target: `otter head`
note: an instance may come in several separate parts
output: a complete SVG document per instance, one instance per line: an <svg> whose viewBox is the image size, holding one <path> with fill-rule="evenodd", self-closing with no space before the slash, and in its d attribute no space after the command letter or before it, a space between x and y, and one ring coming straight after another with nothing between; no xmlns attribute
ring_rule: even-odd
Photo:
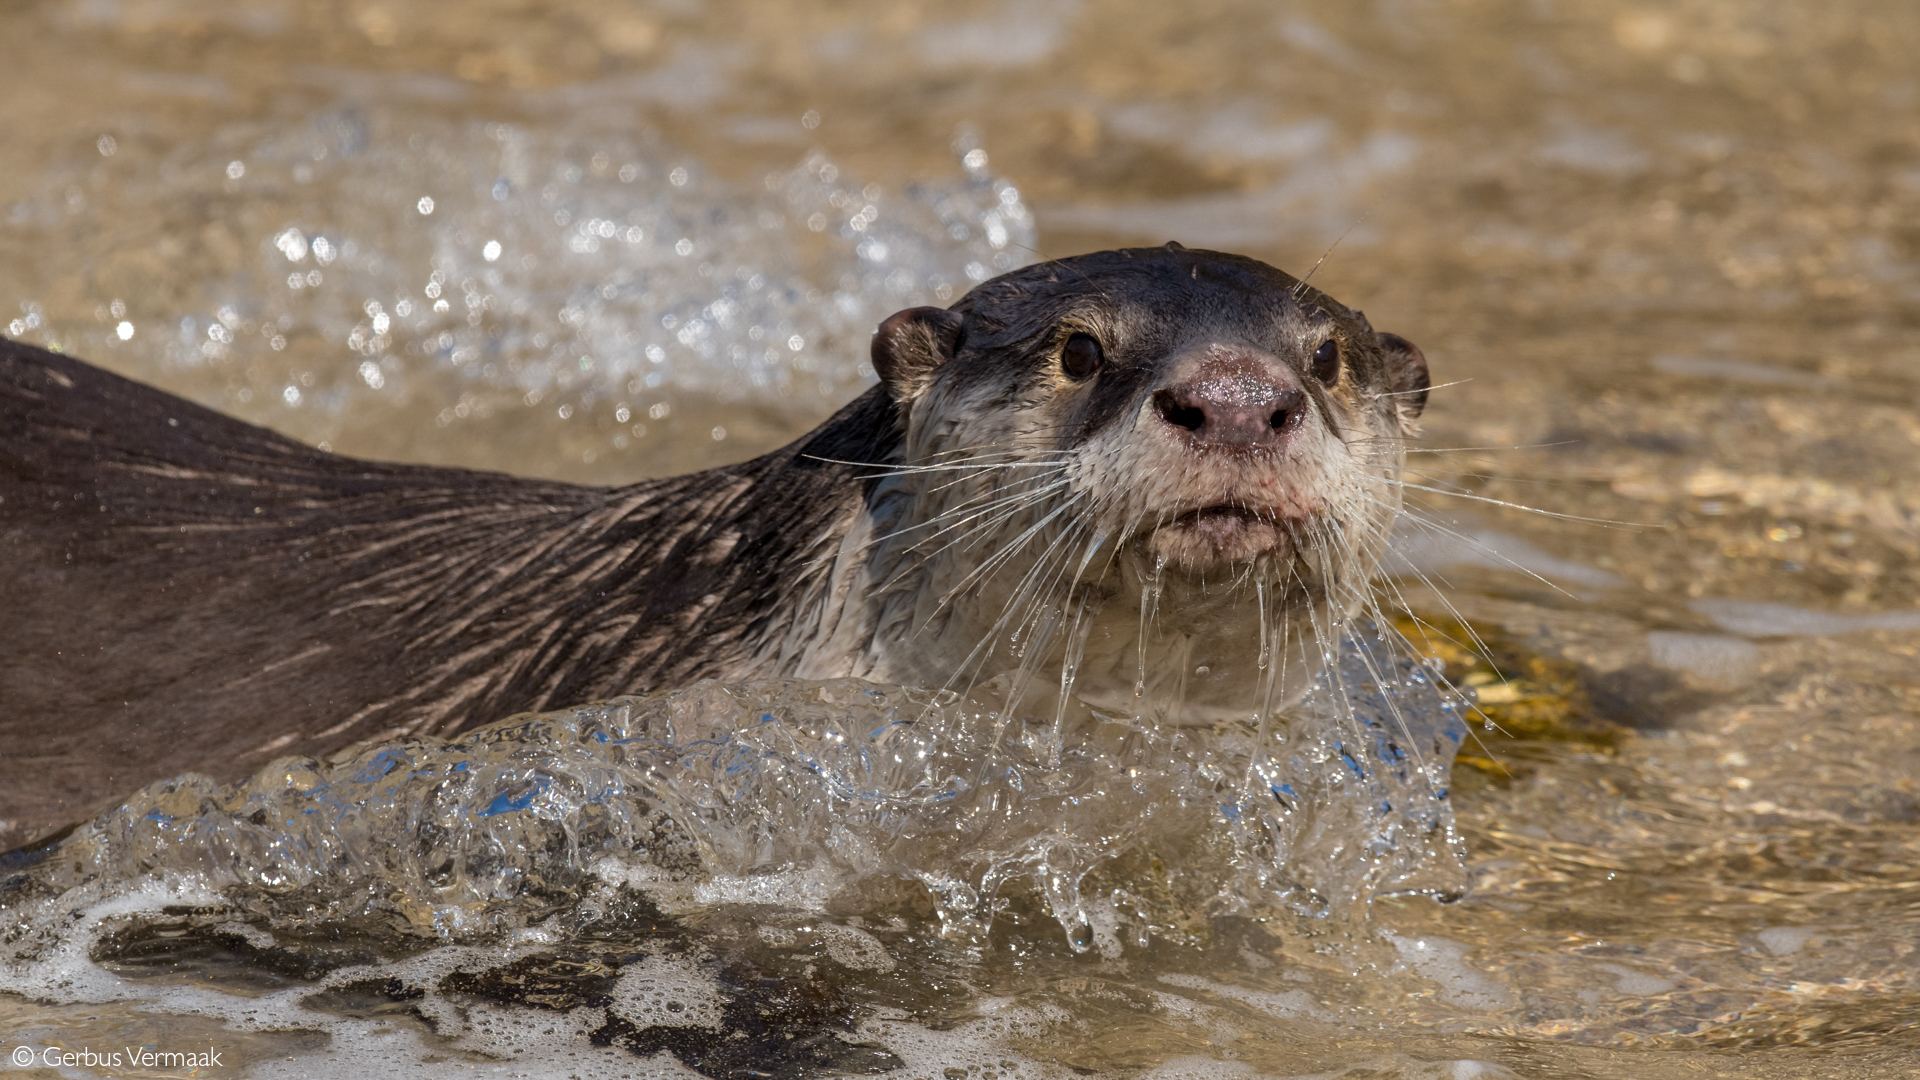
<svg viewBox="0 0 1920 1080"><path fill-rule="evenodd" d="M1429 378L1421 351L1309 286L1255 259L1170 246L1100 253L1038 264L983 283L950 309L916 308L889 317L875 337L872 356L902 425L901 476L911 505L876 564L912 610L915 633L895 645L894 673L937 684L1059 669L1078 694L1095 705L1138 708L1158 684L1179 687L1165 707L1203 715L1256 713L1295 696L1319 669L1337 623L1364 605L1398 507L1402 446L1424 404Z"/></svg>

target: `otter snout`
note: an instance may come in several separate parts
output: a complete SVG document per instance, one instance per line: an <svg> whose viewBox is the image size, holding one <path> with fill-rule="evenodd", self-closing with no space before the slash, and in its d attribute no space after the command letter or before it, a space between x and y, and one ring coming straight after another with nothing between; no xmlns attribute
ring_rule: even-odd
<svg viewBox="0 0 1920 1080"><path fill-rule="evenodd" d="M1196 450L1238 452L1279 449L1302 422L1309 402L1290 372L1276 362L1238 350L1214 348L1192 362L1178 366L1173 384L1153 392L1150 406L1163 423Z"/></svg>

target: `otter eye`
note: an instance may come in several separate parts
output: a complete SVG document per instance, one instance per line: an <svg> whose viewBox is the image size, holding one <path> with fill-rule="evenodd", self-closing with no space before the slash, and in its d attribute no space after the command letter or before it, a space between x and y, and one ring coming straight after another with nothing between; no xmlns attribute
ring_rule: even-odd
<svg viewBox="0 0 1920 1080"><path fill-rule="evenodd" d="M1069 336L1062 350L1060 362L1063 372L1072 379L1079 380L1087 378L1094 374L1104 363L1103 349L1096 339L1086 333L1075 333Z"/></svg>
<svg viewBox="0 0 1920 1080"><path fill-rule="evenodd" d="M1340 373L1340 348L1336 339L1328 339L1319 345L1312 356L1312 370L1315 377L1324 384L1331 386L1337 381Z"/></svg>

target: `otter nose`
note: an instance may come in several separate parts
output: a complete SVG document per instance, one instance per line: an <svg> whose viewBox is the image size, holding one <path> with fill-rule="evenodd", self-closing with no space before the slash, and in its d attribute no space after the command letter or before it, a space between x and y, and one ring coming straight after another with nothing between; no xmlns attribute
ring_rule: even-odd
<svg viewBox="0 0 1920 1080"><path fill-rule="evenodd" d="M1277 449L1300 423L1306 404L1305 395L1298 389L1251 374L1231 374L1198 379L1156 391L1152 398L1155 411L1169 425L1183 431L1192 444L1203 449Z"/></svg>

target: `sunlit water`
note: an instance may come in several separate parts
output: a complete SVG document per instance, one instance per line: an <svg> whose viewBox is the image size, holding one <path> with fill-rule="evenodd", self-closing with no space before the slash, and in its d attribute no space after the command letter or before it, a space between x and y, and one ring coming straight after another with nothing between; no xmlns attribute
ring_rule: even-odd
<svg viewBox="0 0 1920 1080"><path fill-rule="evenodd" d="M1167 238L1246 251L1300 272L1340 240L1314 280L1428 351L1438 379L1416 482L1613 524L1545 517L1418 491L1393 569L1423 622L1399 627L1431 659L1362 663L1392 630L1365 630L1345 651L1344 683L1263 736L1167 731L1071 709L1063 733L909 689L834 683L694 687L276 769L229 787L194 776L150 788L0 881L0 1055L18 1046L226 1048L225 1069L285 1075L396 1073L1035 1076L1896 1076L1920 1073L1920 274L1920 18L1893 5L1849 19L1812 5L1367 6L972 4L858 10L223 4L153 1L28 6L8 16L9 115L0 152L0 326L338 450L609 482L740 458L806 429L865 383L864 340L879 318L1044 254ZM1439 680L1472 685L1494 732Z"/></svg>

